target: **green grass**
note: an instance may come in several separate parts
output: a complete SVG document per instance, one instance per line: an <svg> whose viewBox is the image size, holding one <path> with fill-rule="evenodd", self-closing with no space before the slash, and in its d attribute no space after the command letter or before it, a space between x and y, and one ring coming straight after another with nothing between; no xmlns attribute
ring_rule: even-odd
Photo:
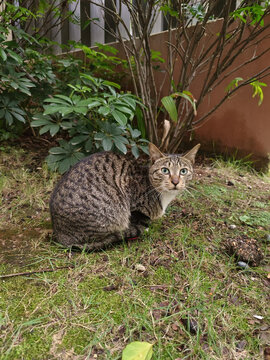
<svg viewBox="0 0 270 360"><path fill-rule="evenodd" d="M172 205L164 218L152 224L150 230L138 241L120 245L108 250L91 254L70 252L50 242L50 222L48 208L48 200L57 176L48 172L45 166L33 161L33 154L11 148L0 153L0 275L54 268L54 272L44 272L4 279L0 279L0 360L19 359L121 359L122 350L128 343L138 340L153 343L153 360L182 359L262 359L263 350L267 344L265 327L269 319L269 283L267 279L269 254L269 244L263 241L269 230L269 183L267 179L248 171L244 167L221 164L217 167L197 167L197 175L188 191ZM223 247L226 239L244 236L257 239L265 258L259 267L239 271L235 258L228 255ZM143 265L146 269L143 273L136 270L137 263ZM191 322L196 325L193 333L186 325ZM261 315L265 319L257 320L253 315ZM233 181L234 186L227 186L228 180ZM231 224L237 225L235 229L229 229ZM55 268L66 266L60 270Z"/></svg>

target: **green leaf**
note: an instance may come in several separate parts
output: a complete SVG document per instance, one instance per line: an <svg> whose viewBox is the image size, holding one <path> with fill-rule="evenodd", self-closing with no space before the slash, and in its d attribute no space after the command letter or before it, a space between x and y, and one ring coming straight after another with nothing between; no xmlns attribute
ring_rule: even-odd
<svg viewBox="0 0 270 360"><path fill-rule="evenodd" d="M190 91L185 90L182 92L176 92L170 95L174 98L179 96L185 99L192 105L194 113L194 115L197 115L196 102L195 98L194 97Z"/></svg>
<svg viewBox="0 0 270 360"><path fill-rule="evenodd" d="M118 135L116 136L112 136L114 140L115 143L118 142L125 144L129 144L129 140L126 138L122 136L118 136Z"/></svg>
<svg viewBox="0 0 270 360"><path fill-rule="evenodd" d="M52 137L60 130L60 126L57 124L53 124L51 125L50 126L50 134Z"/></svg>
<svg viewBox="0 0 270 360"><path fill-rule="evenodd" d="M29 96L31 96L31 92L26 88L24 88L20 86L19 89L21 92Z"/></svg>
<svg viewBox="0 0 270 360"><path fill-rule="evenodd" d="M125 105L127 104L122 105L120 102L120 104L116 103L118 104L114 104L115 109L123 113L126 113L133 117L134 115L134 111L132 111L129 107L128 109Z"/></svg>
<svg viewBox="0 0 270 360"><path fill-rule="evenodd" d="M6 110L5 113L5 118L8 124L8 125L12 125L13 123L13 118L9 111Z"/></svg>
<svg viewBox="0 0 270 360"><path fill-rule="evenodd" d="M61 106L45 105L44 108L45 110L43 114L46 115L48 115L53 114L58 112L62 114L63 115L67 115L69 113L73 112L73 107L67 108L69 107Z"/></svg>
<svg viewBox="0 0 270 360"><path fill-rule="evenodd" d="M40 129L39 134L41 135L47 132L48 130L49 132L52 125L50 124L49 124L44 126Z"/></svg>
<svg viewBox="0 0 270 360"><path fill-rule="evenodd" d="M32 121L31 124L32 127L37 127L50 124L51 123L50 120L43 118L45 119L40 119Z"/></svg>
<svg viewBox="0 0 270 360"><path fill-rule="evenodd" d="M164 107L168 113L171 119L175 122L177 122L178 118L177 109L174 101L172 97L173 96L166 96L161 99L161 101Z"/></svg>
<svg viewBox="0 0 270 360"><path fill-rule="evenodd" d="M240 81L243 81L243 78L239 77L237 77L233 79L228 85L225 89L225 92L229 92L233 90L234 88L238 87Z"/></svg>
<svg viewBox="0 0 270 360"><path fill-rule="evenodd" d="M61 122L60 126L65 130L70 129L73 127L73 123L70 121L65 121Z"/></svg>
<svg viewBox="0 0 270 360"><path fill-rule="evenodd" d="M79 106L87 106L88 109L91 109L95 107L100 106L102 102L98 100L94 99L90 99L92 98L88 99L87 99L79 101L76 105Z"/></svg>
<svg viewBox="0 0 270 360"><path fill-rule="evenodd" d="M14 111L11 111L11 113L13 116L14 117L21 122L25 123L25 118L21 115L18 113Z"/></svg>
<svg viewBox="0 0 270 360"><path fill-rule="evenodd" d="M2 61L6 61L7 60L7 56L5 51L1 48L0 49L0 57L4 60Z"/></svg>
<svg viewBox="0 0 270 360"><path fill-rule="evenodd" d="M141 132L137 129L133 129L130 127L129 129L132 137L133 139L138 138L141 134Z"/></svg>
<svg viewBox="0 0 270 360"><path fill-rule="evenodd" d="M72 161L70 156L69 158L66 158L60 162L58 169L60 174L62 174L66 172L72 165Z"/></svg>
<svg viewBox="0 0 270 360"><path fill-rule="evenodd" d="M105 151L110 151L113 145L113 142L111 138L109 137L105 137L102 141L102 146Z"/></svg>
<svg viewBox="0 0 270 360"><path fill-rule="evenodd" d="M64 100L72 105L73 105L73 103L71 99L67 96L59 94L58 94L53 98L55 101L55 97L59 98Z"/></svg>
<svg viewBox="0 0 270 360"><path fill-rule="evenodd" d="M78 135L71 139L70 143L73 145L75 145L79 144L83 142L87 139L88 139L89 135Z"/></svg>
<svg viewBox="0 0 270 360"><path fill-rule="evenodd" d="M63 106L70 106L70 104L66 102L61 99L53 98L48 98L50 99L45 99L44 102L45 104L45 102L51 104L49 105L45 105L48 106L55 106L57 104Z"/></svg>
<svg viewBox="0 0 270 360"><path fill-rule="evenodd" d="M118 84L117 83L105 80L104 82L103 80L103 84L105 85L114 87L120 90L121 88L122 87Z"/></svg>
<svg viewBox="0 0 270 360"><path fill-rule="evenodd" d="M88 108L87 107L79 106L74 106L73 110L74 112L79 114L86 115L88 111ZM70 112L65 111L64 114L65 115L66 115Z"/></svg>
<svg viewBox="0 0 270 360"><path fill-rule="evenodd" d="M153 350L152 349L153 345L149 343L145 342L141 342L135 341L126 346L126 347L123 351L122 356L122 360L150 360L153 354Z"/></svg>
<svg viewBox="0 0 270 360"><path fill-rule="evenodd" d="M11 107L11 111L13 111L20 114L21 115L26 115L25 111L17 107ZM12 101L13 104L11 105L14 105L14 101ZM15 103L17 106L16 100Z"/></svg>
<svg viewBox="0 0 270 360"><path fill-rule="evenodd" d="M102 140L107 136L103 133L99 132L100 133L96 133L94 137L94 139L98 141Z"/></svg>
<svg viewBox="0 0 270 360"><path fill-rule="evenodd" d="M96 46L100 49L98 50L101 50L112 53L112 54L116 55L119 51L115 48L109 45L105 44L103 44L96 42L95 45Z"/></svg>
<svg viewBox="0 0 270 360"><path fill-rule="evenodd" d="M142 151L148 155L149 155L149 147L145 145L139 145L139 147Z"/></svg>
<svg viewBox="0 0 270 360"><path fill-rule="evenodd" d="M141 135L144 139L146 136L146 129L144 120L142 111L140 107L138 106L137 105L135 112L137 123L138 128L141 133Z"/></svg>
<svg viewBox="0 0 270 360"><path fill-rule="evenodd" d="M132 145L131 151L133 155L136 159L139 157L139 150L137 146L135 144L133 147Z"/></svg>
<svg viewBox="0 0 270 360"><path fill-rule="evenodd" d="M98 111L98 113L106 117L110 112L110 107L108 106L101 106Z"/></svg>
<svg viewBox="0 0 270 360"><path fill-rule="evenodd" d="M84 146L85 150L88 154L89 151L90 153L92 149L92 139L88 139L85 144Z"/></svg>
<svg viewBox="0 0 270 360"><path fill-rule="evenodd" d="M66 154L67 152L66 150L60 147L54 147L50 149L49 152L49 153L53 155L62 154Z"/></svg>
<svg viewBox="0 0 270 360"><path fill-rule="evenodd" d="M84 154L80 152L76 152L72 155L78 160L76 161L79 161L85 157L85 154Z"/></svg>
<svg viewBox="0 0 270 360"><path fill-rule="evenodd" d="M59 155L50 154L46 159L46 160L48 163L52 163L59 162L61 160L65 159L67 157L67 153L66 152L63 154L57 154Z"/></svg>
<svg viewBox="0 0 270 360"><path fill-rule="evenodd" d="M18 62L16 63L22 64L23 61L21 57L13 51L9 49L8 50L8 55L16 61Z"/></svg>
<svg viewBox="0 0 270 360"><path fill-rule="evenodd" d="M151 59L154 61L158 61L162 63L165 63L165 59L161 57L161 53L158 51L151 50Z"/></svg>
<svg viewBox="0 0 270 360"><path fill-rule="evenodd" d="M111 114L114 118L120 125L125 126L127 123L127 118L124 114L117 110L113 110L111 113Z"/></svg>
<svg viewBox="0 0 270 360"><path fill-rule="evenodd" d="M119 150L124 154L128 153L127 152L127 149L125 144L123 143L125 142L120 142L118 139L118 141L114 141L115 145L118 149ZM115 140L115 138L113 139Z"/></svg>
<svg viewBox="0 0 270 360"><path fill-rule="evenodd" d="M258 106L259 104L259 107L262 103L264 98L264 95L262 87L266 87L268 85L262 82L257 81L259 80L254 79L254 81L249 84L253 87L253 93L252 97L254 98L257 94L259 98Z"/></svg>

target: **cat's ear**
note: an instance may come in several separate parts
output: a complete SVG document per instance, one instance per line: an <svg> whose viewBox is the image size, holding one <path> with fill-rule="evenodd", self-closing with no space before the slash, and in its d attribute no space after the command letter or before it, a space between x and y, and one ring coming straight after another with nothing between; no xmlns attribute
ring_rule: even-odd
<svg viewBox="0 0 270 360"><path fill-rule="evenodd" d="M164 157L164 155L154 144L150 143L149 144L149 152L150 158L153 163L160 158Z"/></svg>
<svg viewBox="0 0 270 360"><path fill-rule="evenodd" d="M184 158L189 160L193 165L195 161L195 158L196 154L200 147L200 144L198 144L194 147L183 156Z"/></svg>

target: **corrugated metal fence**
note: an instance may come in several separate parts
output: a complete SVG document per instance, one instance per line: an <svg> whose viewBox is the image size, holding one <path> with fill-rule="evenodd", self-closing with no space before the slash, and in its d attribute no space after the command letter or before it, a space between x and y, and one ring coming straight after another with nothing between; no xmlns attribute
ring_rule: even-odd
<svg viewBox="0 0 270 360"><path fill-rule="evenodd" d="M113 34L116 29L113 17L110 14L110 9L117 9L126 26L132 34L129 10L122 0L94 0L96 1L82 0L65 1L63 0L55 0L51 2L54 6L54 10L59 7L60 16L57 23L51 13L45 15L46 21L41 17L27 27L30 33L34 27L43 29L44 34L51 40L61 44L68 44L69 41L79 42L88 46L93 46L97 43L109 43L117 40ZM152 29L152 34L167 30L168 23L166 18L161 11L156 14L156 20ZM22 3L30 9L36 4L35 0L24 0ZM201 0L189 0L188 3L195 6L200 4ZM72 14L72 20L62 20L68 12ZM66 51L55 45L54 47L56 54L62 51ZM125 31L124 26L120 26L120 32L125 38ZM13 4L17 6L22 5L20 0L14 0ZM233 0L234 7L240 4L242 0ZM129 0L134 4L140 0ZM222 1L218 0L219 2L222 10Z"/></svg>

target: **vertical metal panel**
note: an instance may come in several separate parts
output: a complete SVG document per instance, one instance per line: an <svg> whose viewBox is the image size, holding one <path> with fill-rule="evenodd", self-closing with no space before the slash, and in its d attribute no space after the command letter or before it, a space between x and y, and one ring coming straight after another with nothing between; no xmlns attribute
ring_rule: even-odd
<svg viewBox="0 0 270 360"><path fill-rule="evenodd" d="M87 0L77 0L80 1L80 9L81 29L81 42L85 45L90 46L91 44L91 26L89 22L90 18L90 2ZM88 24L86 27L86 23L88 23Z"/></svg>
<svg viewBox="0 0 270 360"><path fill-rule="evenodd" d="M129 31L130 32L131 32L130 19L130 15L127 6L124 4L123 4L121 0L117 0L117 6L119 14L119 15L122 19L125 25L120 24L119 26L119 30L121 34L124 39L128 39L127 33L125 29L125 26L126 26Z"/></svg>
<svg viewBox="0 0 270 360"><path fill-rule="evenodd" d="M162 24L163 20L162 17L162 13L163 12L159 11L158 15L157 15L155 23L152 30L152 34L157 33L162 31Z"/></svg>
<svg viewBox="0 0 270 360"><path fill-rule="evenodd" d="M105 26L105 43L107 43L116 41L115 33L116 31L116 25L115 18L110 11L110 10L115 13L116 9L116 1L114 0L105 0L105 8L106 8L104 16Z"/></svg>
<svg viewBox="0 0 270 360"><path fill-rule="evenodd" d="M50 39L51 40L56 42L60 44L62 44L62 36L61 34L62 30L62 26L63 25L59 24L56 26L52 27L48 36ZM53 52L56 54L58 54L62 52L62 50L60 46L55 44L54 46L53 44ZM53 18L51 14L50 19L50 23L52 26L53 20ZM60 0L55 1L55 5L60 5Z"/></svg>
<svg viewBox="0 0 270 360"><path fill-rule="evenodd" d="M104 19L104 11L102 7L105 5L104 0L96 0L96 3L100 3L101 7L96 5L91 4L90 6L91 14L91 19L95 19L97 20L92 20L91 25L91 47L92 45L93 47L96 42L104 44L105 40L104 31L104 24L105 26Z"/></svg>
<svg viewBox="0 0 270 360"><path fill-rule="evenodd" d="M81 32L80 19L81 15L80 8L81 3L80 0L75 1L77 2L73 2L69 4L69 12L70 10L73 14L72 16L77 23L69 22L69 40L77 42L80 42L81 40Z"/></svg>

